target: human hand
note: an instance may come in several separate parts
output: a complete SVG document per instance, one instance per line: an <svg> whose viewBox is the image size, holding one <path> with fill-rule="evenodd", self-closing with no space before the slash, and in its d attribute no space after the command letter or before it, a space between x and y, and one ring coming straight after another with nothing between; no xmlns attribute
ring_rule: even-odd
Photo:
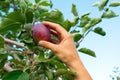
<svg viewBox="0 0 120 80"><path fill-rule="evenodd" d="M55 52L55 53L57 56L58 57L66 64L67 64L68 67L73 71L77 72L77 75L76 75L74 80L92 80L92 79L88 72L84 66L78 55L74 41L70 33L67 32L64 28L59 25L55 23L44 21L43 24L50 28L52 34L56 35L58 37L58 41L54 40L50 41L52 42L44 41L40 41L39 44L44 47L48 48Z"/></svg>
<svg viewBox="0 0 120 80"><path fill-rule="evenodd" d="M70 33L69 33L61 26L55 23L44 21L43 24L48 27L50 28L52 34L56 35L58 37L59 41L53 40L52 39L52 43L47 41L41 41L38 43L44 47L48 48L55 52L57 56L58 57L64 62L69 65L71 62L74 62L74 60L79 58L77 53L74 41Z"/></svg>

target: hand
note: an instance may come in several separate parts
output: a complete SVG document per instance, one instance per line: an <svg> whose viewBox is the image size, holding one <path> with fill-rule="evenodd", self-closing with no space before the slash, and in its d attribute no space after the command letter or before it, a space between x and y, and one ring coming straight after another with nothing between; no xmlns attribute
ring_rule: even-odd
<svg viewBox="0 0 120 80"><path fill-rule="evenodd" d="M58 57L66 64L67 64L68 67L72 70L76 72L77 72L77 74L75 78L75 80L92 80L91 76L89 74L83 64L78 55L75 45L74 41L70 33L67 32L64 28L59 25L55 23L44 21L43 24L50 28L52 34L56 35L58 37L58 41L54 40L51 41L53 42L44 41L40 41L39 44L44 47L48 48L55 52L55 53L57 56Z"/></svg>
<svg viewBox="0 0 120 80"><path fill-rule="evenodd" d="M69 62L74 62L74 60L79 58L77 53L73 38L72 38L71 34L67 32L64 28L57 24L50 22L48 22L44 21L43 24L50 28L52 34L56 35L59 39L59 41L52 40L53 43L45 41L41 41L39 42L41 46L42 45L44 47L48 48L54 51L59 58L64 62L67 64L69 64Z"/></svg>

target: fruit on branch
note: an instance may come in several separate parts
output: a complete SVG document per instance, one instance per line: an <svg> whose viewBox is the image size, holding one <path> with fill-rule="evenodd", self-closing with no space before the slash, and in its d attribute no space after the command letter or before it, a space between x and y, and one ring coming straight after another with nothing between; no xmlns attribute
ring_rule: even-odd
<svg viewBox="0 0 120 80"><path fill-rule="evenodd" d="M37 43L41 40L49 41L50 43L51 39L50 35L51 37L50 30L48 27L41 23L37 23L39 24L35 24L32 29L32 37L34 42Z"/></svg>

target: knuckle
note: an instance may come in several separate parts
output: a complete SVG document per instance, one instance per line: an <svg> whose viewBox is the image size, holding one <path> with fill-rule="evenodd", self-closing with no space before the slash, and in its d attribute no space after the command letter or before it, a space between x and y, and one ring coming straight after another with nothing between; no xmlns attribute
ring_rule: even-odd
<svg viewBox="0 0 120 80"><path fill-rule="evenodd" d="M73 38L71 34L69 32L68 34L68 38Z"/></svg>

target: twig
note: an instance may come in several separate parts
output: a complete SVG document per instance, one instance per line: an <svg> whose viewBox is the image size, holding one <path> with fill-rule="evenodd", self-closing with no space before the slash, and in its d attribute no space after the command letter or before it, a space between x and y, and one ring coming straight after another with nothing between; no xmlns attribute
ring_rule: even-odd
<svg viewBox="0 0 120 80"><path fill-rule="evenodd" d="M19 43L10 39L5 38L1 35L0 36L3 37L6 44L10 44L15 45L18 47L24 48L26 49L28 48L23 45L25 44Z"/></svg>
<svg viewBox="0 0 120 80"><path fill-rule="evenodd" d="M86 36L92 31L92 27L91 29L89 29L86 33L81 39L78 43L79 44L83 41Z"/></svg>
<svg viewBox="0 0 120 80"><path fill-rule="evenodd" d="M9 66L9 63L6 63L4 66L4 70L8 72L10 72L14 70Z"/></svg>
<svg viewBox="0 0 120 80"><path fill-rule="evenodd" d="M19 43L18 42L5 38L4 37L5 43L9 44L13 44L19 47L27 49L28 48L23 45L25 44Z"/></svg>

